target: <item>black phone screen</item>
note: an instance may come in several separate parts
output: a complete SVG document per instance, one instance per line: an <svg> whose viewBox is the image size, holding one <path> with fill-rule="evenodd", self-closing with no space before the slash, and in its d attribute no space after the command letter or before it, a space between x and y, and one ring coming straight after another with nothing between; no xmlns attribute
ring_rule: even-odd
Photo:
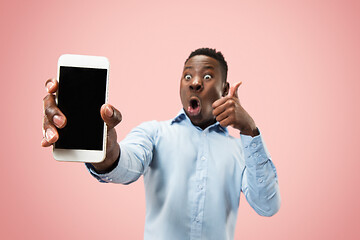
<svg viewBox="0 0 360 240"><path fill-rule="evenodd" d="M97 150L103 150L103 145L104 123L100 114L100 108L105 102L106 97L107 69L102 69L60 66L58 97L58 107L65 115L67 119L67 123L65 127L61 129L58 129L59 135L59 139L55 144L55 148L64 149Z"/></svg>

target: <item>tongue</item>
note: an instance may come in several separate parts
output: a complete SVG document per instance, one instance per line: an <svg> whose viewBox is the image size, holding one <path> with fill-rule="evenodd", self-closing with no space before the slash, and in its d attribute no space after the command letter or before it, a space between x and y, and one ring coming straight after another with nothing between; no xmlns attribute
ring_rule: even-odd
<svg viewBox="0 0 360 240"><path fill-rule="evenodd" d="M195 107L189 106L188 109L187 108L189 114L192 115L196 115L200 113L200 106L198 105Z"/></svg>

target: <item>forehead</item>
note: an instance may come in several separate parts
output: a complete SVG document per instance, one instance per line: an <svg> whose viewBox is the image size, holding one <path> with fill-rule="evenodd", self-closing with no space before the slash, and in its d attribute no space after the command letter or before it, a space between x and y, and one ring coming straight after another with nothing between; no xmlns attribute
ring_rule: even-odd
<svg viewBox="0 0 360 240"><path fill-rule="evenodd" d="M211 57L204 55L196 55L188 60L185 64L184 66L184 70L189 69L201 70L204 69L212 69L220 71L220 66L219 62L215 59Z"/></svg>

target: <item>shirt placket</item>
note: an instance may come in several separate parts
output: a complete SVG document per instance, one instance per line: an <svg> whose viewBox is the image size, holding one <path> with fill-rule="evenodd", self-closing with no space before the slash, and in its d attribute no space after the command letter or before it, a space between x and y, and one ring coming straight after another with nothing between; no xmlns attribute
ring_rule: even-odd
<svg viewBox="0 0 360 240"><path fill-rule="evenodd" d="M209 133L207 129L201 132L199 148L196 161L196 175L194 184L195 188L195 194L193 203L191 225L191 230L190 239L193 240L201 239L201 235L203 223L204 215L204 208L206 189L208 155L207 146L207 138Z"/></svg>

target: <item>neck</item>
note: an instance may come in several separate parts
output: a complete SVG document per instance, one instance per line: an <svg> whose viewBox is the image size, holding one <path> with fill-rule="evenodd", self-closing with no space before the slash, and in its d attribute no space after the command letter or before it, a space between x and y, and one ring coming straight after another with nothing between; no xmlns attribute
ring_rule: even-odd
<svg viewBox="0 0 360 240"><path fill-rule="evenodd" d="M216 123L216 119L214 118L215 119L211 119L211 120L198 123L194 122L190 119L193 125L194 125L202 129L203 130L212 125L215 123Z"/></svg>

